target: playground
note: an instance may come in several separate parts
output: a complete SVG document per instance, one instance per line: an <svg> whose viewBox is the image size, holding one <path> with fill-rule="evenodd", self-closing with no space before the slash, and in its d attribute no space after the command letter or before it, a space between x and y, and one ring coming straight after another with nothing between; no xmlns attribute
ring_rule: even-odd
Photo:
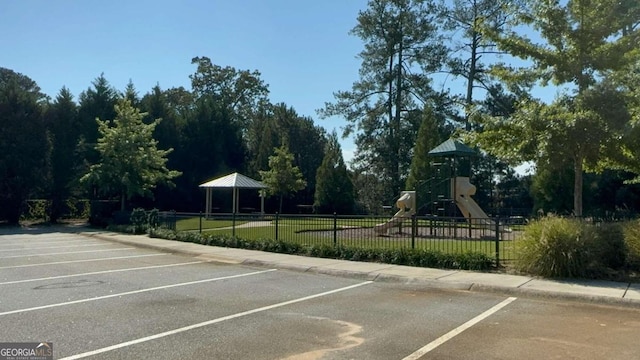
<svg viewBox="0 0 640 360"><path fill-rule="evenodd" d="M379 215L372 216L265 214L264 212L247 214L238 212L239 189L263 189L261 183L238 174L234 174L207 182L201 186L207 189L206 212L198 214L174 214L173 225L176 230L236 236L249 240L274 239L306 245L343 245L364 248L411 248L435 250L450 253L473 251L493 256L497 254L504 260L509 258L508 254L522 226L510 224L507 219L490 218L473 198L476 188L471 182L471 158L476 155L476 151L457 141L449 139L428 153L432 160L432 176L422 182L422 188L403 191L395 202L396 213L386 217ZM233 213L211 214L211 190L212 186L233 188Z"/></svg>

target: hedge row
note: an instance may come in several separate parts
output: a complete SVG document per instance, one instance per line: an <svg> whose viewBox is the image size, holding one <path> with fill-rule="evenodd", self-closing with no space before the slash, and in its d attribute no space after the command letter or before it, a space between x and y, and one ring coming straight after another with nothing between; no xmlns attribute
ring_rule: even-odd
<svg viewBox="0 0 640 360"><path fill-rule="evenodd" d="M359 261L375 262L422 267L473 270L488 270L494 267L494 260L481 253L471 252L453 254L430 250L420 249L359 248L340 245L320 245L304 246L300 244L281 240L266 239L252 240L221 234L203 234L192 232L180 232L164 229L150 229L148 234L152 237L216 246L247 249L272 252L326 258Z"/></svg>

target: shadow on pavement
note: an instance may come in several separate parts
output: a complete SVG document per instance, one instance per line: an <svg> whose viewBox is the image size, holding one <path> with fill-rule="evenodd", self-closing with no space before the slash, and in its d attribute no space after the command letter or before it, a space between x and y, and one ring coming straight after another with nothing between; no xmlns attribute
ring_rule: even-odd
<svg viewBox="0 0 640 360"><path fill-rule="evenodd" d="M73 223L50 224L46 223L38 224L23 224L19 226L5 225L0 225L0 236L5 235L25 235L32 234L34 235L52 233L86 233L104 231L103 229L94 228L90 227L88 223L84 222L79 222Z"/></svg>

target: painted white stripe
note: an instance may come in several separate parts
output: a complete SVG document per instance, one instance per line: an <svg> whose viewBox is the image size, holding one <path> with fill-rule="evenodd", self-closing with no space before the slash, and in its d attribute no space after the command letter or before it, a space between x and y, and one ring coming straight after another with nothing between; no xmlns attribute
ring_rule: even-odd
<svg viewBox="0 0 640 360"><path fill-rule="evenodd" d="M171 267L187 265L204 263L206 261L197 261L193 262L190 262L160 265L140 267L117 269L101 271L85 273L73 274L31 279L20 280L4 282L1 282L0 285L16 284L21 283L29 282L50 280L73 277L82 276L87 276L92 275L113 273L131 271L153 269Z"/></svg>
<svg viewBox="0 0 640 360"><path fill-rule="evenodd" d="M34 307L3 312L0 313L0 316L21 313L51 308L64 306L100 300L116 297L120 297L148 292L178 287L211 282L249 276L261 274L269 272L276 271L276 269L266 270L248 273L208 279L182 283L167 285L144 289L95 297L91 298L83 299L61 303L52 304Z"/></svg>
<svg viewBox="0 0 640 360"><path fill-rule="evenodd" d="M27 240L12 242L8 242L2 241L0 244L0 249L8 246L25 245L32 245L36 246L54 244L71 244L81 242L86 242L90 239L86 239L68 240L60 240L44 241L40 242Z"/></svg>
<svg viewBox="0 0 640 360"><path fill-rule="evenodd" d="M110 351L145 342L180 333L234 319L261 312L313 299L349 290L372 283L372 281L368 281L321 293L300 298L279 303L238 313L215 319L168 331L161 333L125 342L107 347L59 359L62 360L74 360L96 355Z"/></svg>
<svg viewBox="0 0 640 360"><path fill-rule="evenodd" d="M5 269L18 268L51 265L66 264L73 263L88 262L99 261L114 260L136 258L144 257L161 256L166 256L170 254L161 253L159 254L153 254L137 255L116 257L100 258L88 259L78 260L64 261L43 263L31 264L20 265L8 266L0 267L0 269Z"/></svg>
<svg viewBox="0 0 640 360"><path fill-rule="evenodd" d="M454 337L488 317L495 313L518 298L510 297L491 308L442 336L406 357L402 360L413 360L418 359Z"/></svg>
<svg viewBox="0 0 640 360"><path fill-rule="evenodd" d="M83 253L103 252L108 251L117 251L135 249L132 247L127 247L125 248L106 249L102 250L93 250L81 251L69 252L49 253L37 254L23 255L19 255L0 257L0 259L18 258L25 257L47 256L54 255L76 254Z"/></svg>
<svg viewBox="0 0 640 360"><path fill-rule="evenodd" d="M60 246L38 247L22 248L8 249L4 249L0 250L0 252L21 251L41 250L44 249L56 249L74 247L72 248L82 247L97 246L101 246L112 245L109 243L95 243L97 244L93 244L71 245Z"/></svg>

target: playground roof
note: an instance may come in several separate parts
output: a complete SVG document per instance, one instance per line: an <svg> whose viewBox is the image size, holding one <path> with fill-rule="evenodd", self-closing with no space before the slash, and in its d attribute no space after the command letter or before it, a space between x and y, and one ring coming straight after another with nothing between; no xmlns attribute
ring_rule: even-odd
<svg viewBox="0 0 640 360"><path fill-rule="evenodd" d="M428 155L433 157L442 156L476 156L477 152L471 148L464 144L456 140L448 139L433 149L429 151Z"/></svg>
<svg viewBox="0 0 640 360"><path fill-rule="evenodd" d="M261 182L248 177L244 175L240 174L236 172L219 178L214 179L199 185L199 187L208 188L237 188L256 189L260 189L268 187Z"/></svg>

